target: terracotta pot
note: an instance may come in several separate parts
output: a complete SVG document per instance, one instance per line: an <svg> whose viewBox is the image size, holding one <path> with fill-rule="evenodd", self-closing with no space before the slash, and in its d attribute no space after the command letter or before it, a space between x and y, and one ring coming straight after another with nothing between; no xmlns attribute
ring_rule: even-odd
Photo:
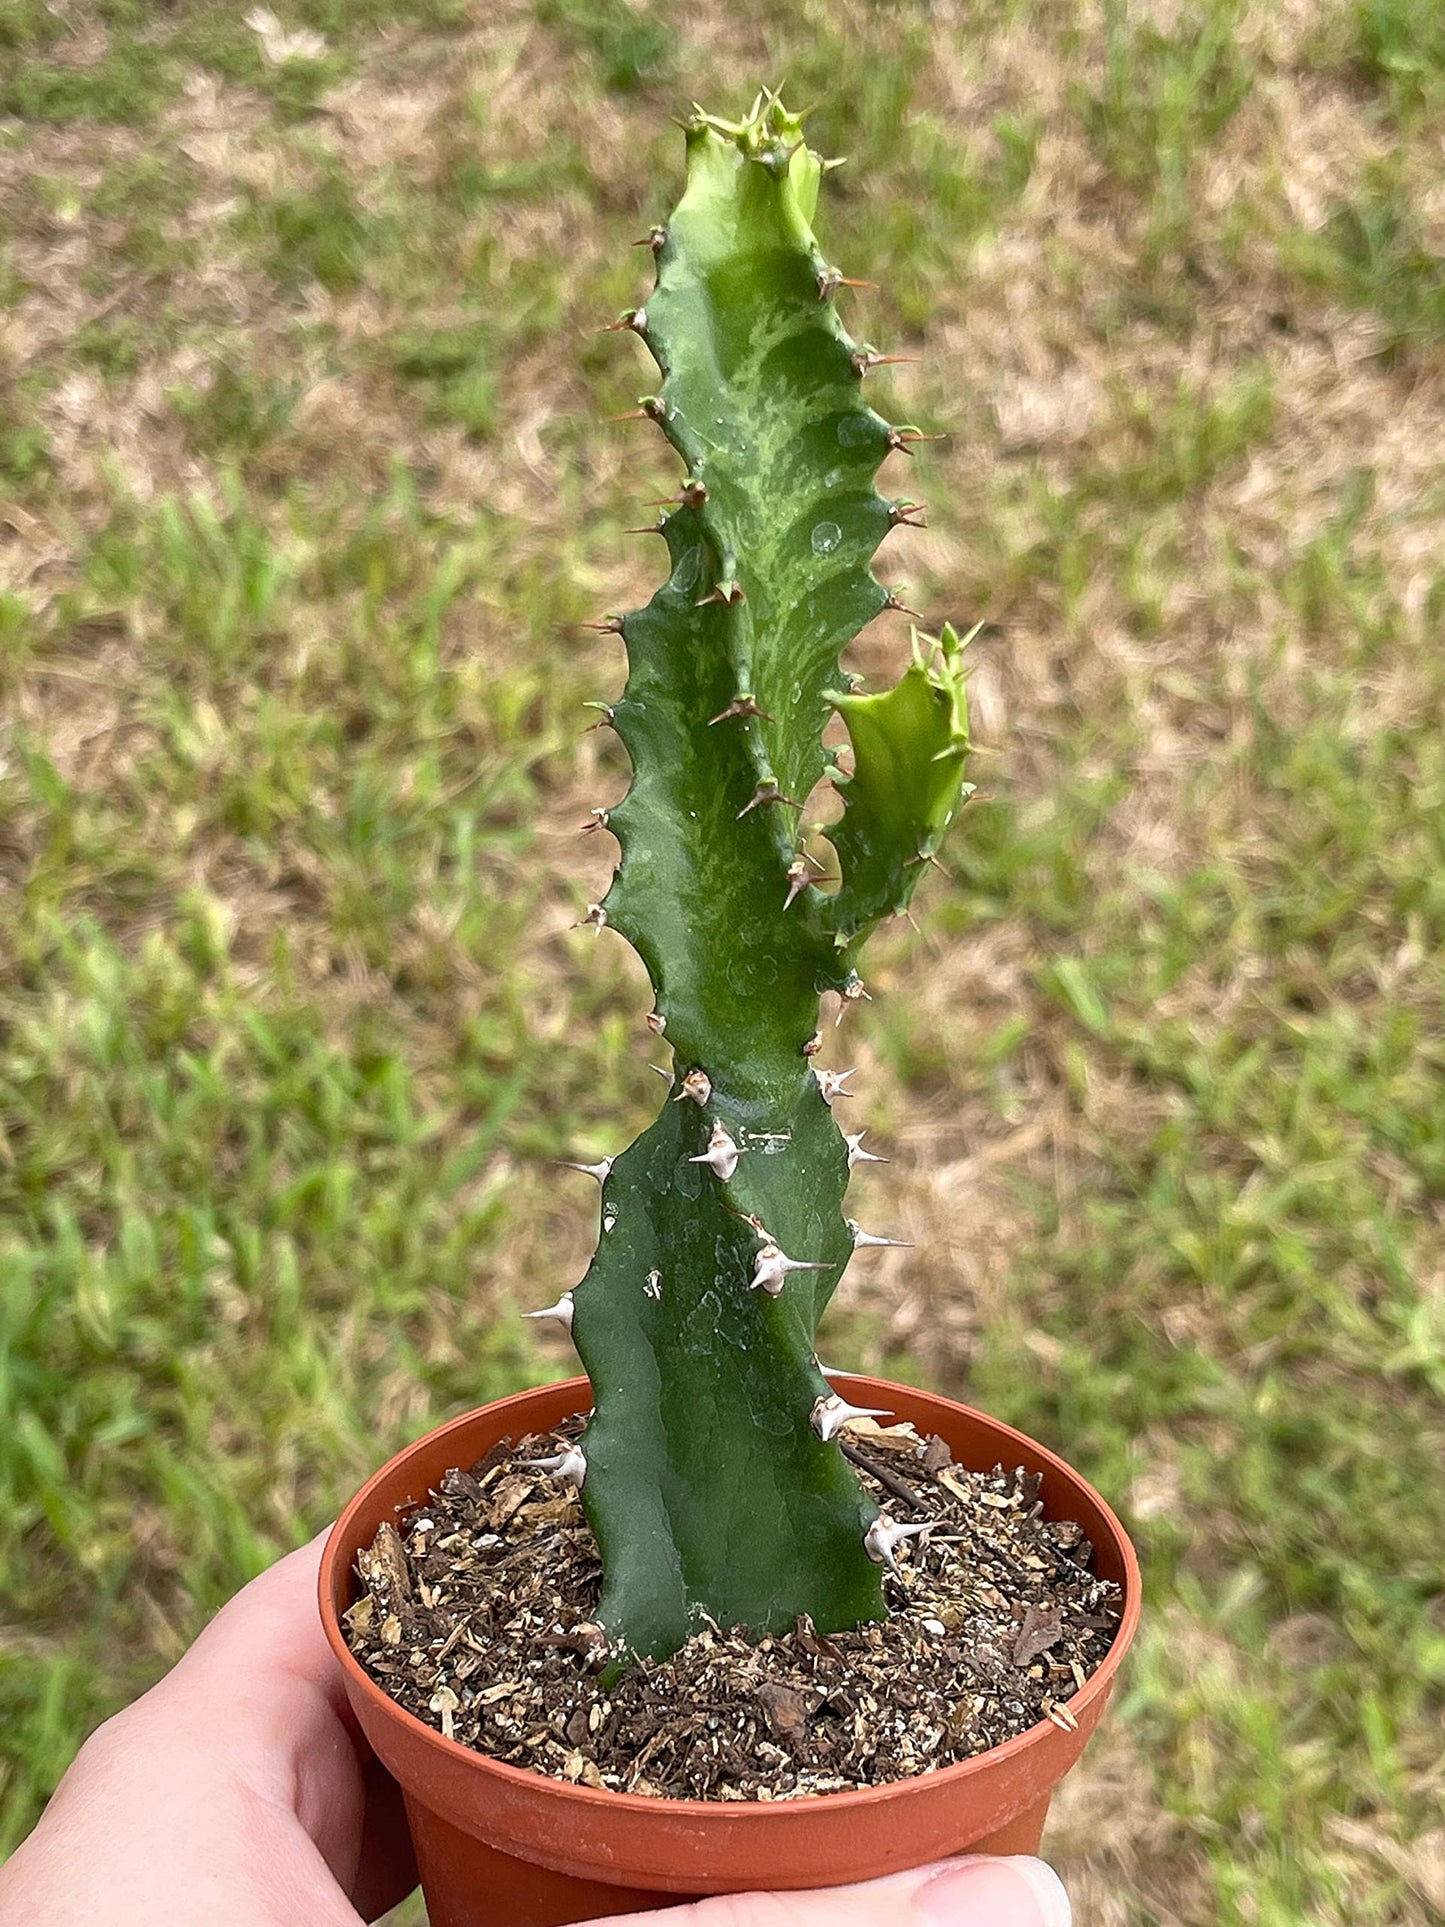
<svg viewBox="0 0 1445 1927"><path fill-rule="evenodd" d="M1077 1520L1095 1546L1095 1569L1124 1588L1123 1622L1104 1662L1069 1704L1078 1728L1068 1732L1047 1721L986 1754L889 1785L773 1804L659 1800L573 1785L494 1761L448 1739L395 1704L363 1671L346 1646L339 1618L356 1596L355 1557L380 1525L424 1498L450 1468L474 1464L498 1439L545 1431L588 1405L589 1386L583 1378L524 1392L453 1421L406 1449L372 1478L342 1514L326 1545L320 1580L321 1615L357 1718L376 1754L403 1790L432 1927L548 1927L675 1904L681 1897L760 1889L804 1889L865 1880L966 1851L1009 1854L1037 1851L1053 1788L1074 1764L1102 1715L1140 1611L1140 1577L1134 1550L1111 1509L1069 1465L1021 1433L952 1401L869 1377L835 1379L843 1396L860 1405L880 1406L947 1440L959 1462L973 1469L1022 1466L1041 1475L1046 1515Z"/></svg>

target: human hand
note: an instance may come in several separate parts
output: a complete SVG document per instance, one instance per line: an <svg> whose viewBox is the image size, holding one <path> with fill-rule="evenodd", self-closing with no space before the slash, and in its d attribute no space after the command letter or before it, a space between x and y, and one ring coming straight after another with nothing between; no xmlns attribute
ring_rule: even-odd
<svg viewBox="0 0 1445 1927"><path fill-rule="evenodd" d="M314 1603L321 1539L280 1561L228 1604L164 1681L93 1734L65 1777L35 1832L0 1870L0 1920L4 1927L286 1927L357 1927L384 1912L416 1883L398 1794L370 1754L349 1712L339 1671L322 1634ZM1069 1905L1055 1876L1037 1860L972 1859L815 1894L728 1896L600 1925L615 1927L1069 1927Z"/></svg>
<svg viewBox="0 0 1445 1927"><path fill-rule="evenodd" d="M350 1927L384 1912L414 1886L416 1877L399 1794L369 1753L347 1705L340 1673L320 1626L315 1594L322 1537L262 1573L224 1607L168 1676L87 1740L33 1833L0 1870L0 1924L10 1927Z"/></svg>

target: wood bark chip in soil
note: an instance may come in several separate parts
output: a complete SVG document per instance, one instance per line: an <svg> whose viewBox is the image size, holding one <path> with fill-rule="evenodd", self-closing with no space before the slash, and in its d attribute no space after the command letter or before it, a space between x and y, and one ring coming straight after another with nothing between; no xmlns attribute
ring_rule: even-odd
<svg viewBox="0 0 1445 1927"><path fill-rule="evenodd" d="M394 1527L386 1523L357 1561L364 1593L344 1616L351 1651L396 1702L449 1737L505 1763L604 1789L676 1799L775 1800L884 1784L971 1757L1017 1736L1045 1717L1071 1728L1070 1700L1105 1656L1119 1623L1120 1589L1091 1571L1092 1549L1076 1522L1044 1520L1036 1476L1020 1470L967 1471L953 1464L943 1440L862 1420L848 1427L845 1446L868 1492L896 1523L928 1522L931 1529L897 1548L898 1571L886 1575L889 1620L823 1636L804 1617L788 1632L759 1640L706 1623L670 1661L635 1666L604 1691L598 1678L610 1654L597 1620L601 1565L576 1493L532 1463L576 1442L580 1417L545 1435L503 1441L472 1468L449 1471L432 1497Z"/></svg>

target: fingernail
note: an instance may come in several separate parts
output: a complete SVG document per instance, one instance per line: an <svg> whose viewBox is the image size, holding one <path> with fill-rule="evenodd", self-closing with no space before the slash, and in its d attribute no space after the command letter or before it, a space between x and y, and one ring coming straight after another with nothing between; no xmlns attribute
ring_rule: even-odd
<svg viewBox="0 0 1445 1927"><path fill-rule="evenodd" d="M932 1927L1071 1927L1072 1916L1067 1894L1056 1873L1042 1861L1031 1857L973 1857L951 1862L938 1869L913 1896L913 1904L920 1917Z"/></svg>

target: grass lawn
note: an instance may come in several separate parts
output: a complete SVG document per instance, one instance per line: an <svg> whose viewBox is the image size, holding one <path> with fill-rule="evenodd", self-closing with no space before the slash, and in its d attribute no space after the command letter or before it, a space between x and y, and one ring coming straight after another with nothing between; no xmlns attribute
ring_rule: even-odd
<svg viewBox="0 0 1445 1927"><path fill-rule="evenodd" d="M881 285L848 296L855 334L923 358L882 391L902 415L948 433L892 480L931 504L930 527L892 535L879 569L934 620L982 621L973 688L980 791L909 926L881 938L852 1044L864 1122L893 1161L858 1174L857 1214L918 1248L861 1256L830 1317L826 1353L966 1396L1060 1447L1121 1504L1145 1555L1149 1618L1112 1727L1060 1798L1048 1844L1087 1927L1403 1927L1445 1914L1445 196L1445 14L1412 0L285 0L262 32L216 0L0 0L0 1852L21 1837L85 1731L164 1668L234 1587L324 1520L379 1458L446 1415L569 1366L517 1316L582 1275L595 1208L545 1161L619 1149L658 1102L641 969L615 938L569 927L606 882L610 840L575 832L626 785L618 752L581 706L621 686L620 650L580 624L648 593L658 557L620 532L676 466L647 424L605 425L647 385L638 346L593 332L646 288L635 239L671 202L686 100L740 110L758 81L785 76L825 152L844 154L823 234L835 260ZM887 676L907 647L903 618L885 615L853 652L857 668Z"/></svg>

